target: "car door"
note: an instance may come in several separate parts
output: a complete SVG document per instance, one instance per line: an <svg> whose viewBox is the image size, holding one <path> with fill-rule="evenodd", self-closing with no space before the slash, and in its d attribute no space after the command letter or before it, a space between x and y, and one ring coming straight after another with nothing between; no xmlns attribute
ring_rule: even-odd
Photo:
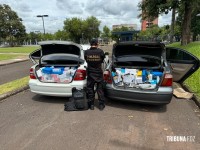
<svg viewBox="0 0 200 150"><path fill-rule="evenodd" d="M198 69L200 63L198 58L187 51L182 49L171 47L167 47L166 50L166 58L169 65L171 66L173 78L173 81L181 83L184 81Z"/></svg>

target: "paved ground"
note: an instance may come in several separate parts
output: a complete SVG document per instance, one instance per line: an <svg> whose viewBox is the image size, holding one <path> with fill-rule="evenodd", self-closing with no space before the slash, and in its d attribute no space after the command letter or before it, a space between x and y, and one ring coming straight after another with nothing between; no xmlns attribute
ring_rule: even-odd
<svg viewBox="0 0 200 150"><path fill-rule="evenodd" d="M106 149L121 150L125 149L132 150L197 150L200 146L200 115L199 110L192 101L173 99L171 104L166 107L159 107L144 105L138 105L131 103L108 101L107 105L104 111L99 111L96 107L94 111L66 112L64 110L64 102L66 102L66 98L50 97L39 96L32 93L28 90L23 92L9 98L0 103L0 140L1 150L57 150L95 150L102 150ZM167 136L195 136L194 140L186 142L171 142L167 141Z"/></svg>
<svg viewBox="0 0 200 150"><path fill-rule="evenodd" d="M37 150L55 149L62 150L70 149L77 150L81 149L85 150L104 149L110 149L119 150L123 149L150 150L195 150L200 148L200 114L199 110L193 101L173 99L171 103L165 107L159 107L144 105L138 105L131 103L108 101L105 110L101 113L97 108L93 111L73 112L64 112L64 103L68 100L65 98L39 96L32 93L28 90L10 97L1 102L0 103L0 150L14 150L18 149ZM5 77L11 80L12 77L19 78L27 75L26 69L28 72L31 65L30 60L25 62L6 66L7 67L0 66L0 76L5 80L0 83L1 84L6 81ZM186 142L170 142L169 139L172 135L175 139L177 135L188 138ZM111 53L111 46L101 46L103 50ZM19 70L19 64L21 69L21 75L17 74Z"/></svg>
<svg viewBox="0 0 200 150"><path fill-rule="evenodd" d="M26 76L29 76L29 70L32 65L34 65L29 61L31 60L27 60L27 61L20 62L11 64L5 65L0 66L0 84L2 84L18 79L22 78ZM11 60L10 61L11 63Z"/></svg>

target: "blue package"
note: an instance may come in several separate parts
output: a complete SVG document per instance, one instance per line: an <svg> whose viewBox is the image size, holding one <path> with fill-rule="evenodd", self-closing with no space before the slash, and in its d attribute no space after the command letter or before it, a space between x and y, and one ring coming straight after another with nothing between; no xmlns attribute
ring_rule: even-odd
<svg viewBox="0 0 200 150"><path fill-rule="evenodd" d="M52 68L48 67L46 67L42 69L42 73L49 74L53 73L52 72Z"/></svg>
<svg viewBox="0 0 200 150"><path fill-rule="evenodd" d="M125 74L125 68L121 68L121 73L124 74Z"/></svg>
<svg viewBox="0 0 200 150"><path fill-rule="evenodd" d="M53 68L58 68L62 70L66 69L64 68L66 67L55 67Z"/></svg>
<svg viewBox="0 0 200 150"><path fill-rule="evenodd" d="M158 72L154 71L151 73L155 76L160 76L160 77L164 74L162 72Z"/></svg>
<svg viewBox="0 0 200 150"><path fill-rule="evenodd" d="M146 73L147 73L145 69L143 69L142 72L142 81L145 82L146 80Z"/></svg>
<svg viewBox="0 0 200 150"><path fill-rule="evenodd" d="M155 80L150 80L149 82L152 84L157 84L157 81Z"/></svg>
<svg viewBox="0 0 200 150"><path fill-rule="evenodd" d="M59 75L63 74L64 69L60 68L53 68L52 70L52 74L59 74Z"/></svg>
<svg viewBox="0 0 200 150"><path fill-rule="evenodd" d="M117 75L116 74L115 72L112 72L112 75L113 77Z"/></svg>

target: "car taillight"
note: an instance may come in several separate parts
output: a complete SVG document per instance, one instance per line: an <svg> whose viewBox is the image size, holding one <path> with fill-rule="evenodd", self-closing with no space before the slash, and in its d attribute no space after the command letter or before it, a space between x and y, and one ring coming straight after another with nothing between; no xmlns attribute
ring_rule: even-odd
<svg viewBox="0 0 200 150"><path fill-rule="evenodd" d="M164 77L163 82L162 80L161 86L172 86L173 80L173 76L170 74L165 74Z"/></svg>
<svg viewBox="0 0 200 150"><path fill-rule="evenodd" d="M34 69L32 67L30 70L30 79L36 79L35 72L34 74Z"/></svg>
<svg viewBox="0 0 200 150"><path fill-rule="evenodd" d="M81 80L85 80L86 78L86 70L78 69L76 72L74 79L74 80L78 81Z"/></svg>
<svg viewBox="0 0 200 150"><path fill-rule="evenodd" d="M103 78L104 76L104 81L110 84L112 83L111 75L110 71L104 71Z"/></svg>

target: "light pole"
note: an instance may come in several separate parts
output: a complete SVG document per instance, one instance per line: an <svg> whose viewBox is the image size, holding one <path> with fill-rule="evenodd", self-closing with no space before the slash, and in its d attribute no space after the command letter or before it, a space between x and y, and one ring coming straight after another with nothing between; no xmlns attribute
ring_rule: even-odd
<svg viewBox="0 0 200 150"><path fill-rule="evenodd" d="M45 36L45 30L44 21L44 17L48 17L48 15L37 15L37 17L41 17L43 22L43 26L44 34Z"/></svg>

